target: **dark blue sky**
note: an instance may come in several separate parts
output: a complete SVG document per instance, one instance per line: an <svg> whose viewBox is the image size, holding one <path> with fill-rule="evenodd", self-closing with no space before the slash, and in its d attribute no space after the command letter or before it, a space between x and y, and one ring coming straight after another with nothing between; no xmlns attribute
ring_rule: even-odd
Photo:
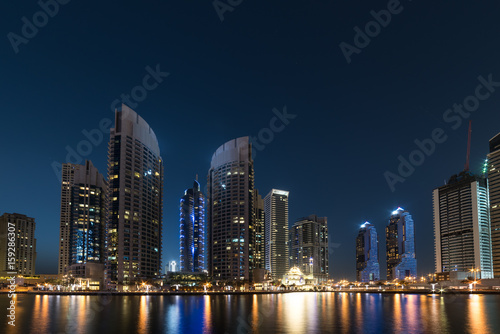
<svg viewBox="0 0 500 334"><path fill-rule="evenodd" d="M369 11L387 9L389 1L315 1L243 1L221 21L210 1L121 1L120 6L94 1L70 1L15 52L8 38L10 31L22 37L23 17L31 21L40 8L36 1L2 3L0 29L4 37L0 45L0 97L2 112L0 183L0 212L19 212L37 218L37 273L57 272L60 198L60 183L51 165L54 161L65 162L67 145L75 150L84 137L82 130L97 129L102 118L112 118L111 102L142 84L148 66L171 74L134 109L152 126L159 140L165 167L163 263L178 258L178 201L197 173L204 185L212 153L227 140L246 135L255 136L271 122L273 107L298 116L255 157L256 187L265 195L272 187L290 191L290 222L312 213L328 217L331 246L331 273L334 278L355 278L355 239L360 225L368 219L379 231L382 268L384 264L384 228L392 211L400 205L411 212L415 221L419 275L433 271L432 189L464 168L467 132L466 122L456 129L442 119L447 109L475 93L479 75L500 82L499 3L406 1L402 1L390 23L347 63L338 44L354 44L354 26L364 27L373 18ZM488 149L488 140L500 131L500 88L483 101L472 114L473 126L471 169L478 172ZM397 174L399 154L407 158L416 147L413 140L429 138L435 128L442 128L448 138L402 183L398 183L392 193L383 175L387 170ZM106 174L107 136L85 156Z"/></svg>

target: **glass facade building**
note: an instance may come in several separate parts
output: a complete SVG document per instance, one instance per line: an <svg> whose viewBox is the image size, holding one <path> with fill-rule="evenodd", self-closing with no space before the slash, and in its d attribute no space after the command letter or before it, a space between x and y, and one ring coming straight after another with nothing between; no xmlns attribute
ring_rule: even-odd
<svg viewBox="0 0 500 334"><path fill-rule="evenodd" d="M462 272L467 272L473 269L480 270L480 278L493 278L493 269L491 239L491 228L489 210L489 202L488 181L483 177L475 175L467 171L451 177L447 184L434 190L433 194L436 272L440 273L453 271Z"/></svg>
<svg viewBox="0 0 500 334"><path fill-rule="evenodd" d="M357 281L362 282L371 282L380 280L379 256L378 253L378 236L375 227L367 221L360 228L356 241L356 263Z"/></svg>
<svg viewBox="0 0 500 334"><path fill-rule="evenodd" d="M255 267L255 213L254 206L255 202L254 185L254 167L252 157L252 147L248 137L242 137L230 141L219 147L212 157L211 166L208 175L207 211L208 241L210 248L208 255L208 268L210 276L216 281L225 280L240 280L253 281L253 271Z"/></svg>
<svg viewBox="0 0 500 334"><path fill-rule="evenodd" d="M60 229L58 275L66 275L73 264L83 265L89 263L97 263L104 264L105 256L105 230L107 203L107 182L104 177L93 165L91 161L86 161L85 165L81 165L65 163L62 167L61 203Z"/></svg>
<svg viewBox="0 0 500 334"><path fill-rule="evenodd" d="M114 284L129 283L157 277L161 271L163 194L163 164L157 139L151 127L134 111L123 104L120 109L115 110L115 127L110 130L110 140L108 150L109 207L106 247L107 252L106 267L106 282Z"/></svg>
<svg viewBox="0 0 500 334"><path fill-rule="evenodd" d="M180 201L180 272L201 272L205 270L205 199L200 189L200 184L195 180L193 188L186 190L184 195Z"/></svg>
<svg viewBox="0 0 500 334"><path fill-rule="evenodd" d="M409 212L401 208L397 208L391 215L388 226L386 228L386 246L387 268L387 279L392 280L396 279L403 280L408 277L416 278L417 274L417 263L415 251L414 222Z"/></svg>

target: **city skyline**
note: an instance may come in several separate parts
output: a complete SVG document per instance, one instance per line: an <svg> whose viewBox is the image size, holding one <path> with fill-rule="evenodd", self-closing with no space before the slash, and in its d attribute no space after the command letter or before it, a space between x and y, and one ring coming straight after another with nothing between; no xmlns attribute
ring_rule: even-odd
<svg viewBox="0 0 500 334"><path fill-rule="evenodd" d="M500 102L500 1L426 2L409 0L351 1L246 1L242 0L98 2L61 0L9 1L0 24L1 121L0 144L0 301L6 334L27 333L403 333L500 333Z"/></svg>
<svg viewBox="0 0 500 334"><path fill-rule="evenodd" d="M126 105L121 105L123 106L119 108L117 112L121 112L121 110L125 110L127 113L131 113L133 114L132 118L142 118ZM496 143L495 139L496 137L497 139L500 134L498 134L491 140L490 141L490 154L487 156L491 156L492 153L496 153L497 152L491 148L493 147L497 147L493 144ZM77 165L73 164L68 163L64 164L63 165L62 171L64 172L65 168L73 166L73 169L75 166L82 167L86 167L84 166ZM87 165L87 169L89 169L89 164L93 170L98 173L98 172L93 165L91 161L87 161L86 163ZM163 263L170 262L171 259L175 259L172 257L167 259L165 258L162 259ZM484 175L486 173L485 164L482 171ZM294 224L290 223L287 225L291 228ZM65 180L67 177L67 175L65 179L64 173L61 179ZM102 182L106 183L109 181L105 180L104 180L98 182ZM274 188L268 196L272 194L275 190ZM258 197L258 190L255 190L255 193ZM253 205L257 205L256 204L253 199L252 201ZM126 118L130 118L130 116L126 116ZM249 145L252 142L248 141ZM195 182L199 185L198 181ZM227 143L222 146L220 147L222 147L227 144ZM398 208L398 210L403 210L399 208ZM257 212L253 213L257 215ZM81 269L81 266L77 268ZM487 277L490 277L489 273ZM248 137L243 137L246 138L250 138ZM180 262L182 263L182 259ZM493 157L497 157L495 156L493 156ZM256 218L257 217L253 218L256 219ZM200 192L201 194L201 189ZM394 211L393 214L395 213ZM83 262L78 262L81 263Z"/></svg>
<svg viewBox="0 0 500 334"><path fill-rule="evenodd" d="M37 219L38 246L37 272L57 273L60 184L60 166L65 162L82 164L89 159L104 175L107 169L107 142L115 108L124 100L154 128L169 175L165 174L164 230L178 230L178 199L194 175L199 174L203 191L212 152L222 143L246 135L254 139L256 187L266 193L271 187L290 190L290 221L311 213L329 217L330 229L331 274L336 278L355 278L353 239L363 221L371 221L381 233L392 210L400 206L410 210L414 218L419 270L422 274L434 271L432 204L429 191L441 185L466 161L466 120L473 119L474 127L471 155L471 171L480 172L489 147L487 142L498 133L500 66L496 59L497 3L464 3L452 8L441 2L430 11L423 3L403 2L404 9L360 53L352 54L349 65L339 45L343 42L353 45L354 27L362 28L372 20L371 11L379 12L387 3L289 3L283 7L273 2L266 11L256 3L245 3L226 13L222 23L210 3L194 6L188 3L164 4L125 3L118 8L104 3L98 12L88 4L72 2L62 7L55 17L15 53L6 37L0 49L5 60L2 64L5 126L1 134L2 156L8 157L0 175L2 212L20 212ZM41 8L36 4L12 3L2 24L5 33L22 34L23 17L30 19ZM163 234L163 264L178 257L178 233ZM475 111L453 107L474 101L476 87L480 86L481 102ZM387 171L403 179L392 191L383 175ZM118 30L111 17L124 17L130 22ZM420 158L423 151L425 159L419 166L401 163ZM381 241L380 254L384 254L385 245ZM276 19L275 14L284 12L283 18ZM428 24L422 26L422 16Z"/></svg>

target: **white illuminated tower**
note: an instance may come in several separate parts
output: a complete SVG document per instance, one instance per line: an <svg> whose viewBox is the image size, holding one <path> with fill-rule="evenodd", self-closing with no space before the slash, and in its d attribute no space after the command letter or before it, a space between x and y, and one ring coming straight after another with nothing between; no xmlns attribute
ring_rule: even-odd
<svg viewBox="0 0 500 334"><path fill-rule="evenodd" d="M265 269L270 271L273 279L281 279L289 270L289 254L288 237L289 233L288 222L288 210L289 192L287 191L272 189L270 193L264 198L265 212L265 226L264 230L265 240Z"/></svg>

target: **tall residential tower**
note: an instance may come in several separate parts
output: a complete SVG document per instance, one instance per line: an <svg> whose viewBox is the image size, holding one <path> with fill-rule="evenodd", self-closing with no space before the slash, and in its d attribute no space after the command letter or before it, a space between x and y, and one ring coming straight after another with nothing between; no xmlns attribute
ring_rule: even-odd
<svg viewBox="0 0 500 334"><path fill-rule="evenodd" d="M287 191L272 189L270 193L264 198L265 206L265 269L271 272L273 280L282 279L284 275L288 273L289 269L289 251L288 240L289 236L288 219L288 204L289 192Z"/></svg>
<svg viewBox="0 0 500 334"><path fill-rule="evenodd" d="M157 139L151 127L134 111L123 104L120 109L115 111L115 127L110 130L110 140L108 150L109 202L109 214L107 226L107 253L106 276L107 281L113 283L128 283L156 277L161 273L163 185L163 164Z"/></svg>
<svg viewBox="0 0 500 334"><path fill-rule="evenodd" d="M193 188L186 190L184 195L180 201L180 272L201 272L205 270L205 198L201 191L199 182L195 180Z"/></svg>
<svg viewBox="0 0 500 334"><path fill-rule="evenodd" d="M255 218L255 266L254 264L255 269L265 269L265 211L264 200L256 188L255 190L254 202Z"/></svg>
<svg viewBox="0 0 500 334"><path fill-rule="evenodd" d="M464 272L472 270L480 270L480 278L493 278L493 269L491 241L491 228L489 212L488 183L484 177L475 175L468 171L464 171L451 177L447 184L438 188L433 191L435 250L435 257L436 273L453 271Z"/></svg>
<svg viewBox="0 0 500 334"><path fill-rule="evenodd" d="M252 156L252 147L248 137L242 137L230 141L219 147L212 157L211 167L208 174L208 204L207 208L208 238L208 244L211 248L208 254L208 270L214 280L243 280L252 281L255 262L255 241L254 178L254 170Z"/></svg>
<svg viewBox="0 0 500 334"><path fill-rule="evenodd" d="M319 282L324 282L328 281L329 265L328 226L326 217L320 217L312 215L301 219L294 224L290 231L290 267L297 266L303 273L312 274L317 278Z"/></svg>
<svg viewBox="0 0 500 334"><path fill-rule="evenodd" d="M14 272L20 276L35 276L36 249L35 228L35 219L16 213L10 214L5 212L0 218L0 277L16 276L8 273ZM12 242L14 238L14 256L9 256L11 246L8 244Z"/></svg>
<svg viewBox="0 0 500 334"><path fill-rule="evenodd" d="M105 230L107 203L107 181L93 165L91 161L86 161L84 165L65 163L62 167L61 201L60 224L58 275L67 275L73 265L84 266L88 263L101 264L100 270L104 273L105 249Z"/></svg>

